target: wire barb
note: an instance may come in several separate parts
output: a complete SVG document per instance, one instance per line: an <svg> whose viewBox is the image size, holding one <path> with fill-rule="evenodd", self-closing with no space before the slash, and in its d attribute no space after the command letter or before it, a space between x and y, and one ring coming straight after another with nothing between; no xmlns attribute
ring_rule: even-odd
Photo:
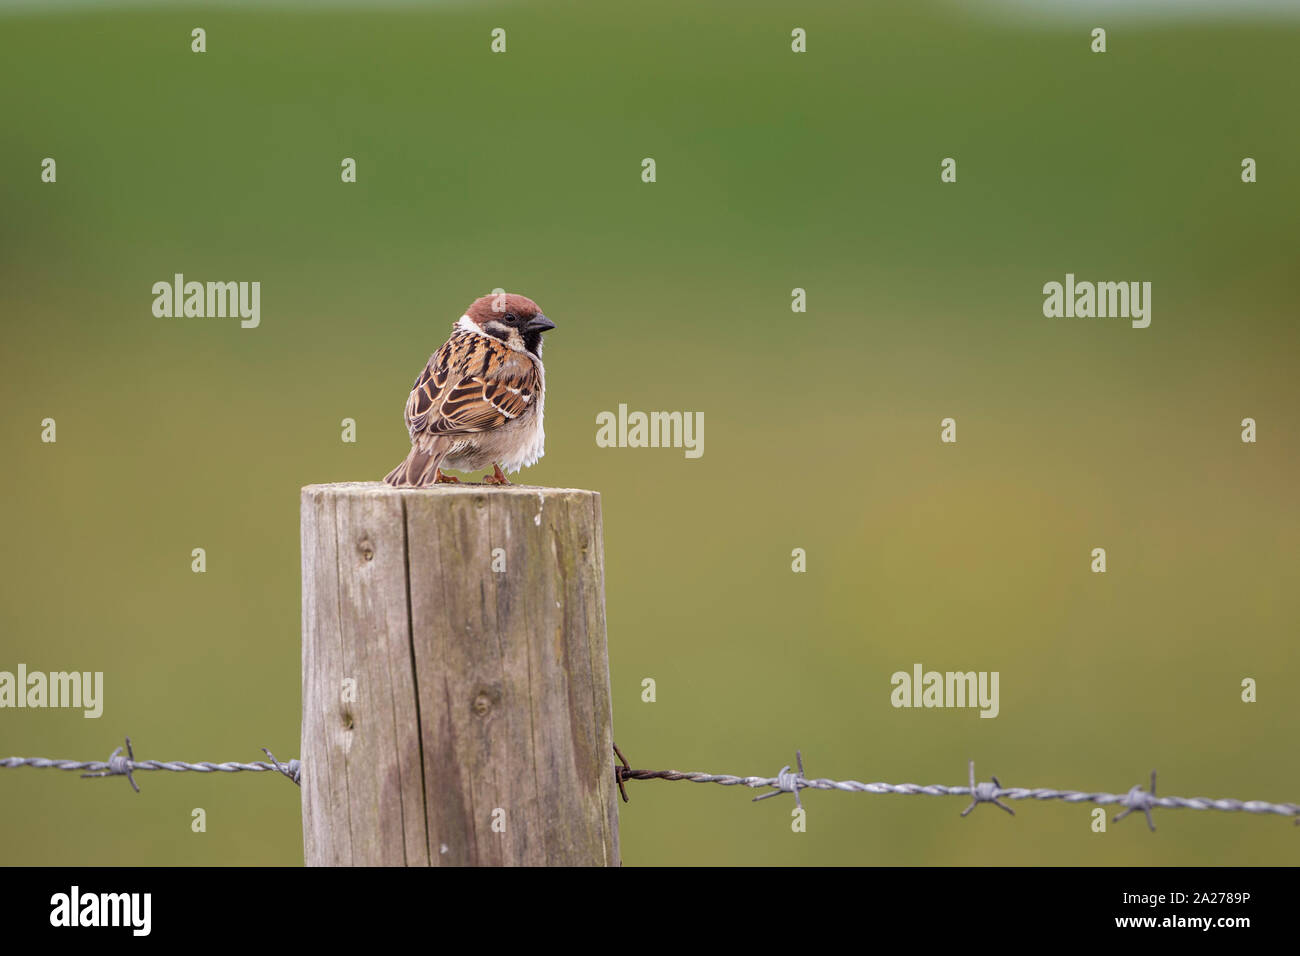
<svg viewBox="0 0 1300 956"><path fill-rule="evenodd" d="M134 761L134 755L130 737L126 736L125 741L127 757L121 757L122 747L117 747L110 756L105 769L98 772L81 774L81 778L93 778L120 775L125 775L134 791L139 794L140 790L133 777Z"/></svg>
<svg viewBox="0 0 1300 956"><path fill-rule="evenodd" d="M790 765L784 765L770 786L776 788L771 791L760 795L753 798L752 803L791 791L794 795L797 808L802 809L801 799L799 795L799 790L809 786L804 774L801 751L797 749L796 754L798 770L795 774L790 773Z"/></svg>
<svg viewBox="0 0 1300 956"><path fill-rule="evenodd" d="M1155 832L1156 828L1151 817L1151 808L1157 804L1156 791L1156 772L1153 768L1151 772L1151 787L1149 793L1142 791L1140 785L1133 786L1128 792L1123 801L1126 808L1123 812L1114 817L1113 822L1118 822L1138 809L1144 813L1150 832Z"/></svg>
<svg viewBox="0 0 1300 956"><path fill-rule="evenodd" d="M288 778L297 785L301 786L300 778L301 776L301 765L298 758L291 759L288 764L281 764L267 748L261 748L273 765L275 769Z"/></svg>
<svg viewBox="0 0 1300 956"><path fill-rule="evenodd" d="M1003 789L997 777L993 775L991 783L976 783L973 759L968 765L969 773L969 790L972 800L969 806L959 814L964 818L969 814L981 803L991 803L1014 816L1014 810L999 801L999 797L1003 795Z"/></svg>

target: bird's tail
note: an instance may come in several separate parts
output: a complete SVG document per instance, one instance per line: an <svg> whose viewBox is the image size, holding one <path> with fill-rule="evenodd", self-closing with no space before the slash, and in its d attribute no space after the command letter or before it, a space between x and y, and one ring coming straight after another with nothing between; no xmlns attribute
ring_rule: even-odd
<svg viewBox="0 0 1300 956"><path fill-rule="evenodd" d="M384 482L395 487L425 487L433 484L437 475L439 466L446 453L446 448L436 441L432 447L415 444L404 461L395 468L385 477Z"/></svg>

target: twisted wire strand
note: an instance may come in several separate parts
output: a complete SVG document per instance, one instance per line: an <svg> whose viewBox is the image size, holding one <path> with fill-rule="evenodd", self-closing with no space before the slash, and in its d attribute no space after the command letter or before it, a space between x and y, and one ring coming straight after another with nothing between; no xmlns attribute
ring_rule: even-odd
<svg viewBox="0 0 1300 956"><path fill-rule="evenodd" d="M969 785L954 785L871 782L804 777L801 753L797 753L799 771L785 767L774 777L631 768L616 749L623 766L615 768L615 776L621 791L626 780L661 780L736 786L769 791L753 799L757 800L792 792L798 802L802 790L838 791L856 793L969 797L972 801L962 815L970 813L979 803L990 803L1014 814L1001 800L1061 801L1070 804L1087 803L1125 808L1118 819L1134 812L1142 812L1152 830L1151 809L1184 809L1278 815L1300 821L1300 804L1228 798L1156 796L1154 771L1149 792L1136 785L1126 793L1045 788L1003 787L995 776L991 782L976 782L973 761L969 765ZM301 785L302 763L296 758L282 764L267 750L268 761L236 762L134 760L129 737L126 741L127 756L122 756L120 746L107 761L85 761L24 757L0 758L0 769L26 767L86 772L82 776L127 776L134 788L138 790L131 776L134 771L196 772L201 773L276 772Z"/></svg>
<svg viewBox="0 0 1300 956"><path fill-rule="evenodd" d="M807 789L878 794L974 797L976 803L993 802L1000 799L1045 801L1058 800L1071 804L1090 803L1102 806L1118 805L1131 810L1142 811L1156 808L1206 810L1277 815L1290 818L1300 818L1300 804L1226 798L1160 796L1135 788L1126 793L1058 789L991 786L983 783L974 785L920 785L912 783L891 784L882 782L840 781L823 778L805 779L800 774L770 777L661 770L620 769L620 776L627 780L663 780L736 786L780 792L796 792Z"/></svg>
<svg viewBox="0 0 1300 956"><path fill-rule="evenodd" d="M301 763L296 757L285 764L280 763L268 749L263 748L270 762L259 761L250 763L232 762L135 761L130 737L125 737L126 756L122 755L123 746L116 748L107 761L84 761L13 757L0 759L0 768L31 767L41 769L84 770L83 777L126 776L133 790L140 792L133 775L135 770L209 773L218 772L231 773L245 771L255 772L276 771L301 786Z"/></svg>
<svg viewBox="0 0 1300 956"><path fill-rule="evenodd" d="M176 772L198 772L202 773L223 772L230 773L244 771L259 772L280 770L275 764L263 761L249 763L233 762L195 762L148 760L144 761L126 761L131 770L160 770ZM76 770L103 772L113 768L109 761L86 761L10 757L0 759L0 768L34 767L69 771ZM291 764L299 763L295 759Z"/></svg>

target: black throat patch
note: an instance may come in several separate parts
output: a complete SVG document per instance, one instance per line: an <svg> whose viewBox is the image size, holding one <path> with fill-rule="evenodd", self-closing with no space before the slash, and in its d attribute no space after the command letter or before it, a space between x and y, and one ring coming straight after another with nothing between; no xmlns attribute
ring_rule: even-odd
<svg viewBox="0 0 1300 956"><path fill-rule="evenodd" d="M542 331L530 331L523 333L522 337L526 350L540 359L541 355Z"/></svg>

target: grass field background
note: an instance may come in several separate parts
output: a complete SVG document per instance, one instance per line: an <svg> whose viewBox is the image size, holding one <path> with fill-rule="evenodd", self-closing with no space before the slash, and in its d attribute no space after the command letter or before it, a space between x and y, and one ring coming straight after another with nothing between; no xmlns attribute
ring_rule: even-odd
<svg viewBox="0 0 1300 956"><path fill-rule="evenodd" d="M0 497L0 670L103 670L107 705L98 721L67 711L0 710L0 754L102 759L129 733L141 759L246 760L297 755L300 714L298 488L306 483L380 478L405 454L405 390L468 302L498 285L534 297L559 327L547 336L547 457L521 480L602 492L616 739L636 766L772 775L802 747L810 776L962 784L968 758L1005 784L1124 791L1159 768L1161 794L1300 800L1297 627L1300 445L1297 28L1295 20L1019 20L972 5L605 3L358 10L100 7L0 15ZM1089 807L1042 803L959 818L962 799L810 793L807 834L790 833L788 797L751 805L744 790L653 781L634 785L620 822L626 864L1291 864L1297 836L1282 819L1176 811L1091 832ZM142 787L27 769L0 771L0 858L10 864L301 864L298 791L267 775L139 775ZM999 670L1001 714L891 708L889 676L918 662L937 670ZM1070 271L1082 279L1152 281L1152 324L1043 318L1041 287ZM260 280L262 323L153 317L151 285L178 272L197 280ZM618 406L705 412L705 454L595 446L595 415ZM1108 26L1108 53L1089 52L1090 26ZM1091 548L1107 548L1108 573L1089 573ZM940 444L939 421L957 419L959 443ZM508 53L489 53L491 28L507 29ZM357 158L359 182L340 183L341 158ZM957 158L958 183L939 182L942 158ZM808 53L789 51L794 26L808 30ZM808 313L790 312L792 288L807 289ZM207 29L207 53L189 52L193 27ZM1239 701L1244 677L1258 680L1258 703ZM791 573L792 548L807 549L808 573ZM44 417L57 419L58 443L40 443ZM1258 444L1240 442L1245 416L1258 421ZM340 442L342 418L357 420L358 443ZM1259 161L1258 183L1240 181L1245 156ZM39 181L45 156L57 159L57 184ZM193 547L207 549L207 573L190 572ZM642 678L657 680L657 703L640 702ZM207 810L207 833L190 832L192 808ZM657 160L657 183L640 181L642 158Z"/></svg>

